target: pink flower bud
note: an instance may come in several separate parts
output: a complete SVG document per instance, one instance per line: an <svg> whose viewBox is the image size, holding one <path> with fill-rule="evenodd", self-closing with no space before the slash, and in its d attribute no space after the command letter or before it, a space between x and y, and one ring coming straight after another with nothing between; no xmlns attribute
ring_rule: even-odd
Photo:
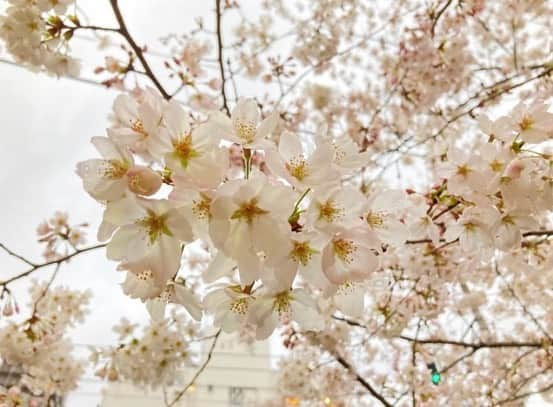
<svg viewBox="0 0 553 407"><path fill-rule="evenodd" d="M155 194L160 188L162 184L162 179L160 175L148 167L142 166L135 166L127 172L128 186L131 191L139 195L143 195L147 196Z"/></svg>
<svg viewBox="0 0 553 407"><path fill-rule="evenodd" d="M52 231L51 227L49 226L48 222L45 221L40 224L39 225L36 230L38 235L41 236L42 236L46 235Z"/></svg>
<svg viewBox="0 0 553 407"><path fill-rule="evenodd" d="M13 315L14 312L12 302L10 301L6 303L2 311L3 316L9 317L9 316Z"/></svg>
<svg viewBox="0 0 553 407"><path fill-rule="evenodd" d="M513 160L508 166L505 172L506 176L512 179L516 179L519 178L521 174L525 167L525 164L520 160Z"/></svg>
<svg viewBox="0 0 553 407"><path fill-rule="evenodd" d="M222 83L222 82L220 79L216 78L209 80L208 85L209 87L214 90L218 90L221 89Z"/></svg>

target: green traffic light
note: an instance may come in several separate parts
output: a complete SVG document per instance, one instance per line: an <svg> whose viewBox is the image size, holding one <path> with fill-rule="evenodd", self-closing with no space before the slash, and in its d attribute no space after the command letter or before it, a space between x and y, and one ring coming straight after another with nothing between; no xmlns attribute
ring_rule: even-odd
<svg viewBox="0 0 553 407"><path fill-rule="evenodd" d="M431 380L434 385L438 385L441 381L441 374L437 371L433 371L431 376Z"/></svg>

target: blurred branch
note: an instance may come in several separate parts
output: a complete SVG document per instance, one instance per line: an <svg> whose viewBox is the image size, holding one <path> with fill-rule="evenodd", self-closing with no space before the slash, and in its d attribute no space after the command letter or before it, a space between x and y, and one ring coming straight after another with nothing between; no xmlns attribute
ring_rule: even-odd
<svg viewBox="0 0 553 407"><path fill-rule="evenodd" d="M489 348L511 348L532 347L541 348L552 343L547 339L531 342L518 342L514 341L498 342L475 342L475 343L443 339L418 339L402 335L398 337L398 338L419 344L442 345L449 345L470 348L478 350L478 349Z"/></svg>
<svg viewBox="0 0 553 407"><path fill-rule="evenodd" d="M437 25L438 21L443 14L450 5L452 2L452 0L448 0L444 6L438 11L433 19L432 25L431 28L431 36L434 37L436 25Z"/></svg>
<svg viewBox="0 0 553 407"><path fill-rule="evenodd" d="M392 405L379 393L373 388L371 384L362 377L359 374L351 364L350 364L341 356L332 352L330 352L339 364L351 373L360 384L368 390L371 395L379 401L383 405L387 407L392 407Z"/></svg>
<svg viewBox="0 0 553 407"><path fill-rule="evenodd" d="M204 362L196 372L190 381L182 390L178 392L173 400L169 403L165 402L166 406L170 407L175 405L195 382L208 365L211 359L217 342L219 337L223 330L219 329L215 335L211 345L208 352L206 359Z"/></svg>

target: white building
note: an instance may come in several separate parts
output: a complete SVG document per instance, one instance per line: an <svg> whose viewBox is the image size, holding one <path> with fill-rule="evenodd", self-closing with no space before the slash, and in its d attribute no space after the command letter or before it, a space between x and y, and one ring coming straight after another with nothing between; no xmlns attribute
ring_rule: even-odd
<svg viewBox="0 0 553 407"><path fill-rule="evenodd" d="M250 345L241 343L236 336L222 334L218 341L209 364L196 381L195 385L190 388L177 406L182 407L233 407L237 406L248 407L263 405L263 400L268 400L276 396L275 383L275 371L272 367L268 341L255 342ZM100 407L153 407L164 406L163 395L162 391L149 392L131 385L122 383L112 383L103 392L103 398ZM191 367L186 369L184 386L196 372L199 367ZM206 341L203 354L199 363L203 363L210 343ZM170 401L179 386L174 389L168 389L167 394Z"/></svg>

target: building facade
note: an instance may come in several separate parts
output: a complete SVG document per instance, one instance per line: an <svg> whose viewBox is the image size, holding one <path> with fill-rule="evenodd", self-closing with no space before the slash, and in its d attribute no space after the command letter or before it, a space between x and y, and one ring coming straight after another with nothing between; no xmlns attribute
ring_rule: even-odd
<svg viewBox="0 0 553 407"><path fill-rule="evenodd" d="M222 334L218 341L209 364L199 377L194 385L190 387L177 406L184 407L251 407L263 405L263 400L270 400L276 396L275 381L275 371L272 365L269 343L264 341L245 344L234 335L228 335ZM124 383L111 383L104 391L101 407L155 407L164 405L162 390L153 392ZM198 368L193 366L185 370L185 385L193 377ZM166 391L170 400L179 389L179 385ZM209 340L204 347L199 364L204 362L209 344Z"/></svg>

